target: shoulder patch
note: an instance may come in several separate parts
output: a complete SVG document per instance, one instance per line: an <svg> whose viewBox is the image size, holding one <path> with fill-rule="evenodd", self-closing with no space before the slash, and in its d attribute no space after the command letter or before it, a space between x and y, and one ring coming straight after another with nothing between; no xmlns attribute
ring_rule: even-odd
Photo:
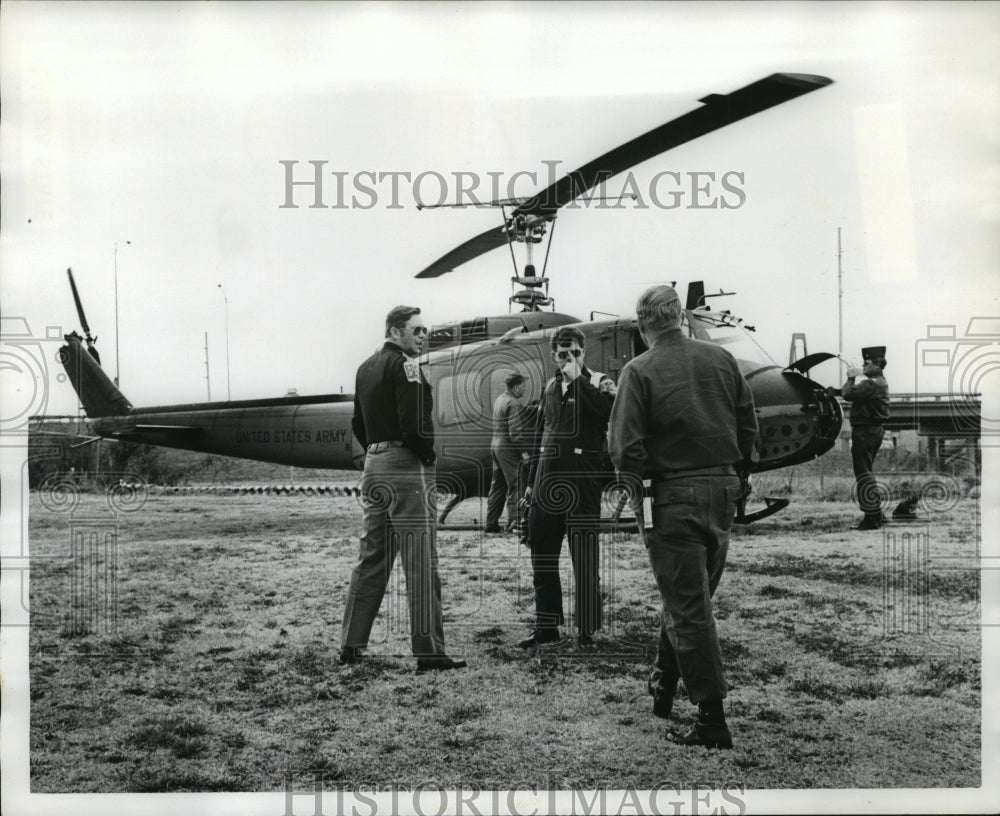
<svg viewBox="0 0 1000 816"><path fill-rule="evenodd" d="M403 366L406 377L409 382L420 383L421 381L419 365L415 360L405 360Z"/></svg>

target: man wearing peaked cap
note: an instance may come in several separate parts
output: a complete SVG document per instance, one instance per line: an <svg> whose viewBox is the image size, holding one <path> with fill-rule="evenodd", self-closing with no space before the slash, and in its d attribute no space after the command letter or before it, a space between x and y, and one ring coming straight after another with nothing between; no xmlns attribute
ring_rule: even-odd
<svg viewBox="0 0 1000 816"><path fill-rule="evenodd" d="M883 522L877 482L872 472L873 462L883 440L883 423L889 419L889 389L883 374L886 363L884 346L862 347L863 369L849 368L842 392L843 398L851 403L850 420L852 431L851 451L858 501L864 517L857 529L865 530L879 529Z"/></svg>

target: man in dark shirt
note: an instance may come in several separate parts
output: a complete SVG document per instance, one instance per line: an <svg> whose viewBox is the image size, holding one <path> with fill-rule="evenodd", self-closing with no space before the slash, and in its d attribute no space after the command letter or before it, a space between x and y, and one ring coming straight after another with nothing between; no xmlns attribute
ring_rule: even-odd
<svg viewBox="0 0 1000 816"><path fill-rule="evenodd" d="M851 403L850 415L852 464L856 481L857 500L865 516L856 529L871 530L880 528L883 522L878 485L872 471L874 459L880 448L884 436L883 424L889 417L889 391L887 383L882 373L886 365L885 347L867 347L862 349L863 366L861 370L851 367L847 373L847 379L842 389L842 397Z"/></svg>
<svg viewBox="0 0 1000 816"><path fill-rule="evenodd" d="M436 547L436 523L433 496L435 451L433 447L432 394L415 358L422 352L427 333L416 307L398 306L386 316L386 342L380 350L362 364L357 373L352 431L366 452L361 486L365 528L360 540L359 558L350 580L343 618L340 663L352 663L361 658L386 590L392 566L399 552L405 573L412 648L418 671L463 668L466 664L446 656L441 611L441 594Z"/></svg>
<svg viewBox="0 0 1000 816"><path fill-rule="evenodd" d="M563 536L567 537L574 571L576 620L580 645L592 644L592 635L602 625L602 603L599 572L599 525L602 484L608 474L601 468L601 453L614 396L612 391L599 388L606 375L589 370L584 363L584 334L573 326L562 326L551 337L552 358L558 369L544 388L538 412L535 435L540 438L540 447L532 462L525 496L529 499L528 539L531 550L536 611L535 631L518 645L525 648L560 639L558 626L564 623L559 565Z"/></svg>
<svg viewBox="0 0 1000 816"><path fill-rule="evenodd" d="M681 329L681 307L676 291L667 285L648 289L637 302L638 328L649 349L623 366L610 423L609 450L621 479L633 488L633 503L662 601L662 621L656 665L649 681L656 715L665 718L670 715L678 681L682 677L690 699L700 707L697 721L689 733L672 735L681 744L728 748L733 745L721 702L728 693L711 601L726 561L729 536L741 490L738 469L748 467L757 437L757 424L752 395L734 358L718 345L685 337ZM641 502L643 477L652 481L652 519L645 519Z"/></svg>
<svg viewBox="0 0 1000 816"><path fill-rule="evenodd" d="M519 495L519 470L522 460L528 456L522 414L525 410L522 401L526 388L526 377L514 371L505 378L506 390L496 398L493 408L493 436L491 444L492 480L487 502L485 533L500 533L501 529L498 522L502 511L506 505L508 533L517 526L517 503Z"/></svg>

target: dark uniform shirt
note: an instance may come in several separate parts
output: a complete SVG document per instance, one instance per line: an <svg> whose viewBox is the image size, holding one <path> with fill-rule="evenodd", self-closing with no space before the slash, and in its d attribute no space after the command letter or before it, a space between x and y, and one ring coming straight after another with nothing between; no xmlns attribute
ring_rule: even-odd
<svg viewBox="0 0 1000 816"><path fill-rule="evenodd" d="M852 426L880 425L889 419L889 391L887 380L880 374L873 377L859 377L856 382L850 379L845 382L842 391L843 398L851 403L850 422Z"/></svg>
<svg viewBox="0 0 1000 816"><path fill-rule="evenodd" d="M617 396L612 414L609 444L612 459L619 472L642 477L671 472L749 463L757 437L758 427L751 392L734 358L722 348L712 343L687 338L677 329L666 333L660 342L625 365L619 378Z"/></svg>
<svg viewBox="0 0 1000 816"><path fill-rule="evenodd" d="M559 372L545 385L538 410L535 437L539 442L543 458L568 458L578 451L587 454L600 454L605 439L614 396L599 390L599 383L592 382L593 374L585 365L579 376L569 384L564 394L562 387L563 375ZM539 456L533 456L528 483L533 485L539 464Z"/></svg>
<svg viewBox="0 0 1000 816"><path fill-rule="evenodd" d="M365 449L372 443L394 440L403 442L404 446L414 451L420 460L429 466L436 458L433 446L434 437L432 419L433 403L431 389L424 379L418 363L407 358L401 349L393 343L387 341L383 347L363 363L357 371L352 427L354 434Z"/></svg>

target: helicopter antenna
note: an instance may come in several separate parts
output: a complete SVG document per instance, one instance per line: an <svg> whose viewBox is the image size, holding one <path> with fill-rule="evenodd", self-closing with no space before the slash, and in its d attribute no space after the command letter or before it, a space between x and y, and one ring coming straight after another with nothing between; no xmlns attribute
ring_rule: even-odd
<svg viewBox="0 0 1000 816"><path fill-rule="evenodd" d="M726 296L732 296L736 294L735 292L725 292L720 288L719 293L709 294L703 294L700 299L700 304L705 305L705 301L709 298L719 297Z"/></svg>

